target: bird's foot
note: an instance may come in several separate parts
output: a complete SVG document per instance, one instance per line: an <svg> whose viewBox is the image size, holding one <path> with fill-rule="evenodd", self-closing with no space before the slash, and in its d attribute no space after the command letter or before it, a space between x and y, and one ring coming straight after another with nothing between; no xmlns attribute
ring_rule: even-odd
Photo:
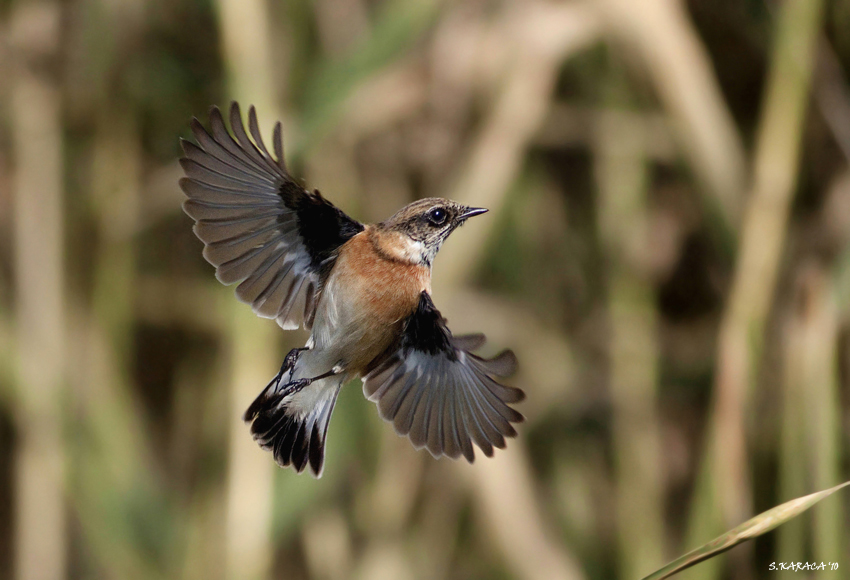
<svg viewBox="0 0 850 580"><path fill-rule="evenodd" d="M284 359L278 373L273 381L277 391L280 387L283 376L286 372L289 372L289 382L292 382L292 377L298 360L302 351L307 350L307 347L300 347L291 349Z"/></svg>
<svg viewBox="0 0 850 580"><path fill-rule="evenodd" d="M310 385L313 381L313 379L299 379L292 381L288 382L284 387L284 392L286 396L293 395L299 392L304 388Z"/></svg>
<svg viewBox="0 0 850 580"><path fill-rule="evenodd" d="M296 393L318 380L326 378L340 374L341 368L335 367L328 372L312 378L304 378L296 380L290 380L283 388L284 396L288 396Z"/></svg>

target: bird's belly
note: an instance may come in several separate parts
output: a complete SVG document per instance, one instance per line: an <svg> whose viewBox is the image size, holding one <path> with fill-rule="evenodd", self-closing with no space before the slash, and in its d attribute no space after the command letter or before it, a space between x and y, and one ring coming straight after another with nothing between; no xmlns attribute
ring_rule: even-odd
<svg viewBox="0 0 850 580"><path fill-rule="evenodd" d="M420 293L428 288L430 271L422 267L384 260L355 247L352 251L342 251L322 293L313 328L313 347L331 351L350 376L360 375L371 362L391 345L399 335L405 320L417 307ZM357 235L350 242L359 243Z"/></svg>
<svg viewBox="0 0 850 580"><path fill-rule="evenodd" d="M385 307L391 297L383 295L384 300L375 300L361 292L353 292L351 286L346 285L342 289L339 284L329 284L325 289L313 329L314 348L326 350L344 367L350 376L360 375L363 369L376 357L386 350L398 335L405 318L414 308L402 308L400 303L391 308Z"/></svg>

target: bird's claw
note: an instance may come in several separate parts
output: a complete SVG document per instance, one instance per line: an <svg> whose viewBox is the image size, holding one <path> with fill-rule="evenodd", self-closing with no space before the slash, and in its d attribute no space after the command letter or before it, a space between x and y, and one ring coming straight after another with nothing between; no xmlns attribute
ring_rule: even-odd
<svg viewBox="0 0 850 580"><path fill-rule="evenodd" d="M313 382L311 379L298 379L287 383L284 388L287 395L295 394Z"/></svg>

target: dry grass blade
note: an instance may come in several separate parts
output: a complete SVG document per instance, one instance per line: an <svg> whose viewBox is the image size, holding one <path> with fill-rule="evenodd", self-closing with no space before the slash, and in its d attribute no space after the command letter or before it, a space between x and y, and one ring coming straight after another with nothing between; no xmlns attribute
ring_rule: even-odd
<svg viewBox="0 0 850 580"><path fill-rule="evenodd" d="M273 548L271 540L271 519L273 500L273 466L246 434L244 423L237 418L256 394L256 386L266 381L265 375L276 366L276 343L274 325L265 324L241 304L234 300L222 310L227 325L218 330L222 335L231 337L225 343L230 366L230 412L228 473L225 500L224 578L241 578L260 579L268 576L273 560ZM285 118L275 105L277 100L273 80L276 54L273 48L268 4L260 0L217 0L224 63L228 74L228 93L246 106L253 104L261 113L266 124L262 129L267 135L274 119ZM252 135L261 132L253 121Z"/></svg>
<svg viewBox="0 0 850 580"><path fill-rule="evenodd" d="M664 580L683 570L728 550L741 543L762 535L801 514L822 500L844 487L850 485L850 480L834 487L789 501L758 515L717 538L671 562L652 574L647 576L642 580Z"/></svg>
<svg viewBox="0 0 850 580"><path fill-rule="evenodd" d="M744 214L734 276L718 332L713 399L705 463L702 469L706 483L698 486L688 533L689 540L717 533L752 514L752 495L747 455L746 410L757 392L761 357L764 351L768 320L773 306L782 260L786 253L786 242L794 195L797 190L806 117L816 44L823 15L823 2L792 0L784 3L777 13L770 69L761 110L753 161L753 179ZM714 572L704 578L717 578Z"/></svg>
<svg viewBox="0 0 850 580"><path fill-rule="evenodd" d="M9 24L5 26L19 61L4 78L9 99L3 106L9 113L11 151L16 164L9 190L14 201L10 238L13 242L14 285L15 395L11 413L16 425L14 459L14 515L10 514L14 527L14 578L56 580L67 576L66 450L62 430L62 409L59 403L65 395L64 378L66 363L65 280L63 150L62 106L58 80L41 63L58 53L56 42L61 20L61 8L55 1L36 4L12 2Z"/></svg>
<svg viewBox="0 0 850 580"><path fill-rule="evenodd" d="M650 261L649 229L651 225L648 192L649 171L639 124L615 123L600 123L595 146L600 233L610 259L607 275L608 295L610 377L609 383L612 411L612 439L617 477L616 510L620 558L619 571L623 578L634 578L663 559L664 532L663 509L663 477L655 466L661 462L661 437L657 410L658 370L657 312L654 290L649 282L645 265ZM613 91L622 91L623 82L614 75L608 82Z"/></svg>
<svg viewBox="0 0 850 580"><path fill-rule="evenodd" d="M745 178L745 152L730 111L722 95L707 51L694 26L683 2L656 1L634 2L627 0L603 0L597 3L605 17L605 23L643 59L666 112L670 115L685 157L693 168L696 176L708 194L706 206L716 213L725 231L734 232L740 219L742 190Z"/></svg>

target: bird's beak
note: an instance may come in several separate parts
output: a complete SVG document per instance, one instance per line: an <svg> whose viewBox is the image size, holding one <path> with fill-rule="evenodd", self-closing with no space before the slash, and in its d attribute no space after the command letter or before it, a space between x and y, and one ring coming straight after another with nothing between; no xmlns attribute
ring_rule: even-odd
<svg viewBox="0 0 850 580"><path fill-rule="evenodd" d="M466 207L464 213L460 214L460 219L465 220L471 217L479 215L490 211L486 208L482 208Z"/></svg>

